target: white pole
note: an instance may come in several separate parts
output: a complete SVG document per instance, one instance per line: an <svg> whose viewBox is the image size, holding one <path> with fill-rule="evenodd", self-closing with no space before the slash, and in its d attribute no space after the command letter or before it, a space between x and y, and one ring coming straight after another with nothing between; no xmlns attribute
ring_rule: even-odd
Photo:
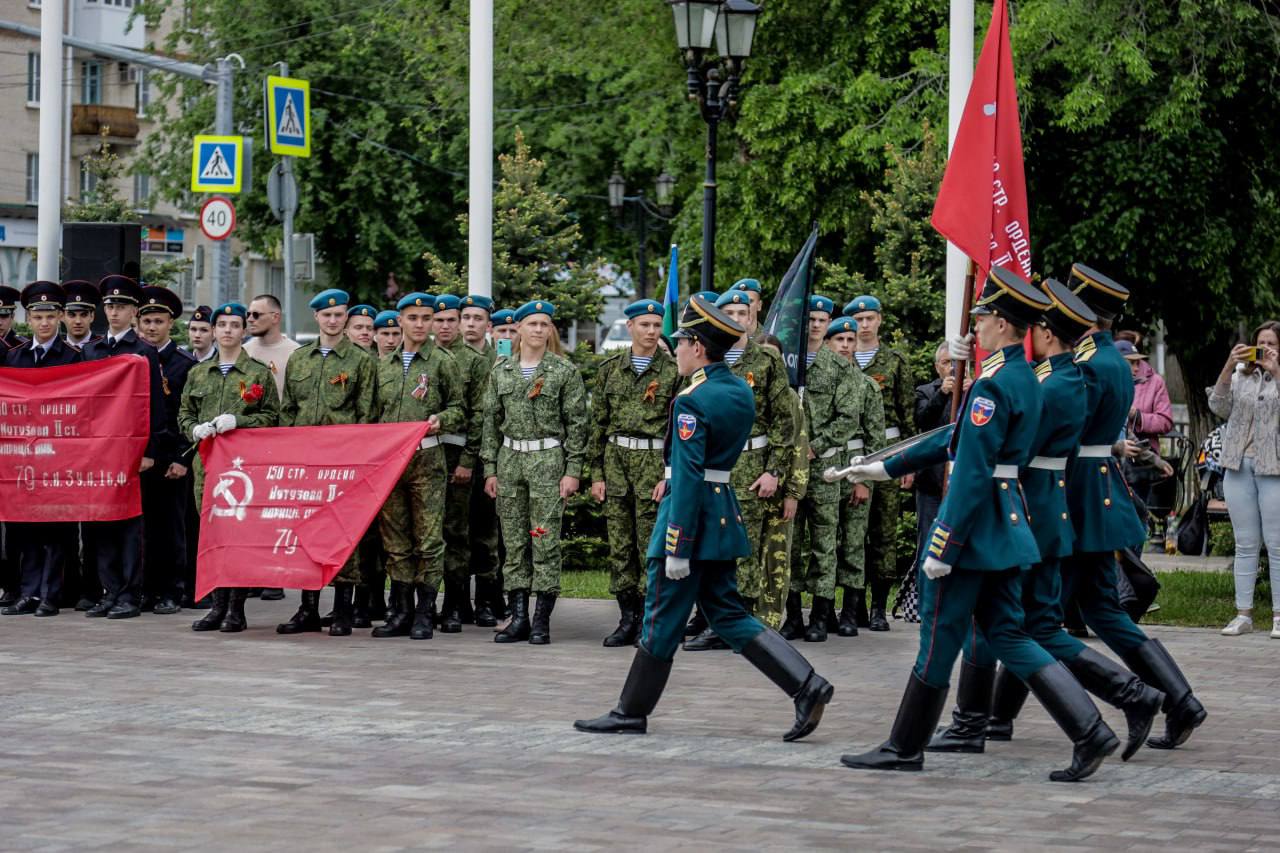
<svg viewBox="0 0 1280 853"><path fill-rule="evenodd" d="M493 162L493 0L470 0L470 100L468 246L468 289L473 294L492 296Z"/></svg>
<svg viewBox="0 0 1280 853"><path fill-rule="evenodd" d="M973 77L974 35L974 0L951 0L949 32L949 100L948 123L948 154L952 149ZM946 312L945 329L948 336L959 334L964 298L964 284L968 263L968 256L948 241L946 269Z"/></svg>
<svg viewBox="0 0 1280 853"><path fill-rule="evenodd" d="M41 3L41 36L38 198L37 255L37 275L40 280L60 281L60 200L63 147L62 131L63 109L63 54L62 43L64 16L63 2Z"/></svg>

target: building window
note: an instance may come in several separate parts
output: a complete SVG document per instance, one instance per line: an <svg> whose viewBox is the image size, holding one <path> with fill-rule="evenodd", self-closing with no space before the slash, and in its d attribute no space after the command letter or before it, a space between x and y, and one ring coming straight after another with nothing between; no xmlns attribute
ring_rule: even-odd
<svg viewBox="0 0 1280 853"><path fill-rule="evenodd" d="M151 94L148 74L146 68L136 67L134 69L136 80L135 86L136 102L136 112L139 117L145 117L151 102Z"/></svg>
<svg viewBox="0 0 1280 853"><path fill-rule="evenodd" d="M38 204L39 188L39 153L26 153L26 204Z"/></svg>
<svg viewBox="0 0 1280 853"><path fill-rule="evenodd" d="M83 104L91 105L102 104L102 68L101 63L92 61L82 61L81 66L81 73L82 87L81 100Z"/></svg>
<svg viewBox="0 0 1280 853"><path fill-rule="evenodd" d="M148 210L150 207L150 175L146 173L138 173L134 175L134 208L141 210Z"/></svg>
<svg viewBox="0 0 1280 853"><path fill-rule="evenodd" d="M28 105L38 106L40 95L39 91L40 77L40 54L36 52L27 52L27 64L26 99Z"/></svg>
<svg viewBox="0 0 1280 853"><path fill-rule="evenodd" d="M87 161L81 159L79 173L79 192L81 201L85 200L95 193L98 181L98 177L89 167Z"/></svg>

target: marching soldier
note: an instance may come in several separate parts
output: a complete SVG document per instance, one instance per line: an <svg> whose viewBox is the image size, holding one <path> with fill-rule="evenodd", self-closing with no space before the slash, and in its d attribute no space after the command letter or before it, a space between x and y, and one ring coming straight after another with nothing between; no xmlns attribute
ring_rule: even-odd
<svg viewBox="0 0 1280 853"><path fill-rule="evenodd" d="M284 395L280 405L279 426L288 427L370 423L374 414L377 372L372 356L352 340L344 330L349 325L348 294L340 289L328 289L315 296L308 305L314 311L319 333L317 339L300 347L290 355L285 370ZM354 625L353 598L355 585L361 581L357 549L334 579L334 617L329 629L329 636L349 636ZM277 626L277 634L291 634L320 630L319 590L302 590L299 609L290 620Z"/></svg>
<svg viewBox="0 0 1280 853"><path fill-rule="evenodd" d="M27 339L15 333L13 327L15 311L21 300L21 294L17 289L7 286L0 286L0 350L7 351L15 349L30 342Z"/></svg>
<svg viewBox="0 0 1280 853"><path fill-rule="evenodd" d="M347 337L360 348L366 352L372 353L374 349L374 321L378 310L369 305L361 304L353 306L348 310L346 330Z"/></svg>
<svg viewBox="0 0 1280 853"><path fill-rule="evenodd" d="M403 297L397 306L403 336L401 346L378 361L377 423L420 421L428 424L428 431L380 512L380 527L386 558L386 572L392 583L392 614L385 624L372 630L375 638L406 636L420 641L433 638L435 598L444 576L443 520L446 495L447 475L441 435L457 433L466 427L462 397L465 387L454 358L430 341L433 296L416 291Z"/></svg>
<svg viewBox="0 0 1280 853"><path fill-rule="evenodd" d="M399 324L399 313L394 310L385 310L377 313L374 323L375 333L376 354L379 359L396 350L401 342L401 332Z"/></svg>
<svg viewBox="0 0 1280 853"><path fill-rule="evenodd" d="M907 357L899 351L883 346L878 336L882 318L882 305L875 296L865 295L856 298L844 307L844 314L854 320L858 327L854 359L861 370L875 380L883 395L886 443L891 444L914 432L914 386ZM901 491L910 488L914 476L906 475L901 484L887 483L873 488L865 550L866 573L871 583L871 608L868 626L872 631L890 631L886 610L888 593L897 576L896 547L897 525L901 515Z"/></svg>
<svg viewBox="0 0 1280 853"><path fill-rule="evenodd" d="M76 525L72 523L26 523L8 522L6 532L17 544L20 581L16 590L21 596L0 611L4 615L33 614L41 618L59 614L65 549L76 541ZM8 367L33 368L72 364L82 360L81 353L59 337L59 324L62 318L65 293L58 284L38 280L23 289L21 298L33 336L29 343L11 350L5 356L4 365Z"/></svg>
<svg viewBox="0 0 1280 853"><path fill-rule="evenodd" d="M172 291L164 287L145 286L138 314L138 326L141 337L156 350L160 365L164 395L165 441L157 453L156 464L141 476L144 522L144 589L143 610L166 616L180 612L185 583L187 554L186 502L192 490L189 472L194 451L179 433L177 421L181 398L190 369L196 365L195 358L175 345L170 337L173 324L183 311L181 298Z"/></svg>
<svg viewBox="0 0 1280 853"><path fill-rule="evenodd" d="M248 310L241 303L225 303L214 311L214 333L218 356L196 365L189 371L179 410L178 425L183 437L198 443L207 438L239 428L276 427L279 417L279 405L272 372L268 366L249 356L243 345ZM244 606L249 587L221 587L212 592L212 605L206 615L193 623L192 630L198 632L219 631L232 634L247 629ZM193 488L198 512L202 509L205 471L197 453L193 460Z"/></svg>
<svg viewBox="0 0 1280 853"><path fill-rule="evenodd" d="M588 455L592 498L604 504L610 554L610 592L616 597L621 615L617 628L602 641L605 647L631 646L638 639L643 608L645 583L642 567L664 485L662 453L668 407L681 382L674 359L658 347L665 312L661 304L654 300L640 300L624 308L632 345L609 354L599 365L592 396L591 440Z"/></svg>
<svg viewBox="0 0 1280 853"><path fill-rule="evenodd" d="M503 598L499 554L499 532L494 503L484 493L485 474L479 458L479 446L482 439L483 408L482 406L476 434L471 437L475 444L475 468L471 471L470 518L469 528L470 572L475 578L475 625L482 627L496 627L500 619L506 619L506 607ZM470 294L462 300L461 327L464 341L483 357L487 369L482 385L487 388L488 376L497 358L496 352L485 337L492 329L491 314L494 304L491 298L477 294Z"/></svg>
<svg viewBox="0 0 1280 853"><path fill-rule="evenodd" d="M88 344L101 338L91 330L100 298L98 290L91 282L75 279L63 282L62 286L67 300L63 318L66 328L66 342L81 351Z"/></svg>
<svg viewBox="0 0 1280 853"><path fill-rule="evenodd" d="M550 618L560 589L561 559L560 537L565 501L577 491L585 459L588 429L585 391L581 376L572 362L558 353L560 342L553 320L555 305L542 299L525 303L514 315L519 327L519 344L510 358L499 361L491 373L486 400L481 457L487 474L485 493L495 500L505 546L504 585L512 615L508 627L494 636L498 643L528 642L537 645L550 643ZM532 624L528 614L529 594L537 595Z"/></svg>
<svg viewBox="0 0 1280 853"><path fill-rule="evenodd" d="M990 272L973 312L979 345L991 352L970 391L965 410L950 438L953 469L950 485L934 523L922 569L920 649L888 741L869 752L841 757L847 767L875 770L922 770L923 751L945 704L951 668L971 630L982 630L996 656L1026 684L1073 741L1072 765L1050 775L1051 781L1078 781L1091 775L1120 744L1072 673L1028 636L1022 625L1022 571L1041 558L1018 485L1019 470L1032 460L1041 414L1041 391L1021 348L1027 329L1052 304L1041 292L1011 272L997 267ZM885 482L914 468L909 451L884 461L855 466L853 477Z"/></svg>
<svg viewBox="0 0 1280 853"><path fill-rule="evenodd" d="M788 641L750 615L734 581L737 567L754 554L730 477L752 431L754 400L751 390L728 370L723 361L726 350L745 337L745 329L697 295L687 303L679 331L675 332L677 369L690 383L674 400L668 424L665 456L669 468L668 485L648 549L648 580L642 634L617 706L600 718L575 721L575 729L590 733L646 733L648 719L664 690L683 630L695 600L717 633L794 700L794 722L782 739L795 741L814 732L833 693L833 688Z"/></svg>

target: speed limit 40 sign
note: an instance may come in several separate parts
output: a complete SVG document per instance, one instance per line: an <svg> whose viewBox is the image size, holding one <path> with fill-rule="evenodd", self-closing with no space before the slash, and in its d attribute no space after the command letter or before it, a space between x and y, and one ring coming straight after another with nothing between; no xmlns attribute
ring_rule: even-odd
<svg viewBox="0 0 1280 853"><path fill-rule="evenodd" d="M202 231L209 239L217 241L226 239L234 230L236 222L234 207L229 199L222 197L210 197L202 206L200 213L200 226Z"/></svg>

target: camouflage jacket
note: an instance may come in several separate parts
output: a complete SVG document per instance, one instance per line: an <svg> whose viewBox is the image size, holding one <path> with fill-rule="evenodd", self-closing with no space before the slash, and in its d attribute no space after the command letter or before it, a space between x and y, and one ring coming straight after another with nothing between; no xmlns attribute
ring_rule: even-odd
<svg viewBox="0 0 1280 853"><path fill-rule="evenodd" d="M859 379L860 391L859 418L857 428L852 438L863 442L863 448L852 449L848 456L866 455L887 446L889 442L885 439L885 412L884 399L879 386L874 379L864 373L853 362L852 367Z"/></svg>
<svg viewBox="0 0 1280 853"><path fill-rule="evenodd" d="M755 423L751 434L753 438L762 435L768 436L769 446L763 452L743 453L743 459L763 459L764 463L760 470L753 473L744 468L745 488L766 470L782 475L790 468L792 447L790 442L795 432L796 415L788 404L789 375L782 358L773 350L749 340L742 356L730 369L733 374L745 380L753 392L755 399ZM739 479L735 478L734 485L740 496ZM742 468L741 462L735 469Z"/></svg>
<svg viewBox="0 0 1280 853"><path fill-rule="evenodd" d="M806 496L810 479L810 469L808 454L810 448L808 419L804 412L798 393L793 389L788 389L790 402L795 418L796 427L793 442L794 450L792 463L782 485L780 493L786 497L800 500Z"/></svg>
<svg viewBox="0 0 1280 853"><path fill-rule="evenodd" d="M285 369L285 384L280 417L280 426L306 426L367 423L373 419L376 395L377 373L375 361L367 352L344 337L325 357L321 355L318 340L307 344L292 352Z"/></svg>
<svg viewBox="0 0 1280 853"><path fill-rule="evenodd" d="M233 414L237 419L237 428L273 427L278 425L279 406L272 374L267 366L253 359L243 349L225 378L219 369L216 357L193 366L188 373L179 408L178 427L184 439L192 439L192 431L197 425L211 421L219 414Z"/></svg>
<svg viewBox="0 0 1280 853"><path fill-rule="evenodd" d="M461 395L466 427L462 432L465 443L457 464L468 469L475 468L478 460L483 420L484 395L487 387L490 365L484 354L468 344L459 335L449 347L442 347L453 356L458 367L465 389Z"/></svg>
<svg viewBox="0 0 1280 853"><path fill-rule="evenodd" d="M631 364L632 348L628 347L615 351L603 359L598 370L591 396L591 437L589 445L587 479L603 482L605 450L609 437L613 435L663 440L666 432L670 402L683 383L674 358L658 347L652 360L643 372L637 374Z"/></svg>
<svg viewBox="0 0 1280 853"><path fill-rule="evenodd" d="M566 358L547 351L530 379L524 379L517 358L499 360L492 369L485 400L481 456L487 472L495 472L498 453L504 437L516 440L555 438L561 442L565 457L565 475L581 479L585 463L588 436L585 388L577 368Z"/></svg>
<svg viewBox="0 0 1280 853"><path fill-rule="evenodd" d="M466 426L462 399L464 384L454 358L428 339L413 357L406 372L403 357L403 344L378 360L375 422L384 423L426 421L433 415L439 418L439 435L461 432Z"/></svg>
<svg viewBox="0 0 1280 853"><path fill-rule="evenodd" d="M886 430L891 433L896 429L896 434L885 436L890 444L915 434L914 415L914 391L915 385L906 356L896 350L889 348L882 342L880 347L863 372L875 380L883 395L884 420Z"/></svg>
<svg viewBox="0 0 1280 853"><path fill-rule="evenodd" d="M815 456L811 466L818 472L839 462L858 427L859 403L862 396L863 383L851 365L824 345L819 349L813 362L807 369L804 393L804 403L808 418L810 447Z"/></svg>

